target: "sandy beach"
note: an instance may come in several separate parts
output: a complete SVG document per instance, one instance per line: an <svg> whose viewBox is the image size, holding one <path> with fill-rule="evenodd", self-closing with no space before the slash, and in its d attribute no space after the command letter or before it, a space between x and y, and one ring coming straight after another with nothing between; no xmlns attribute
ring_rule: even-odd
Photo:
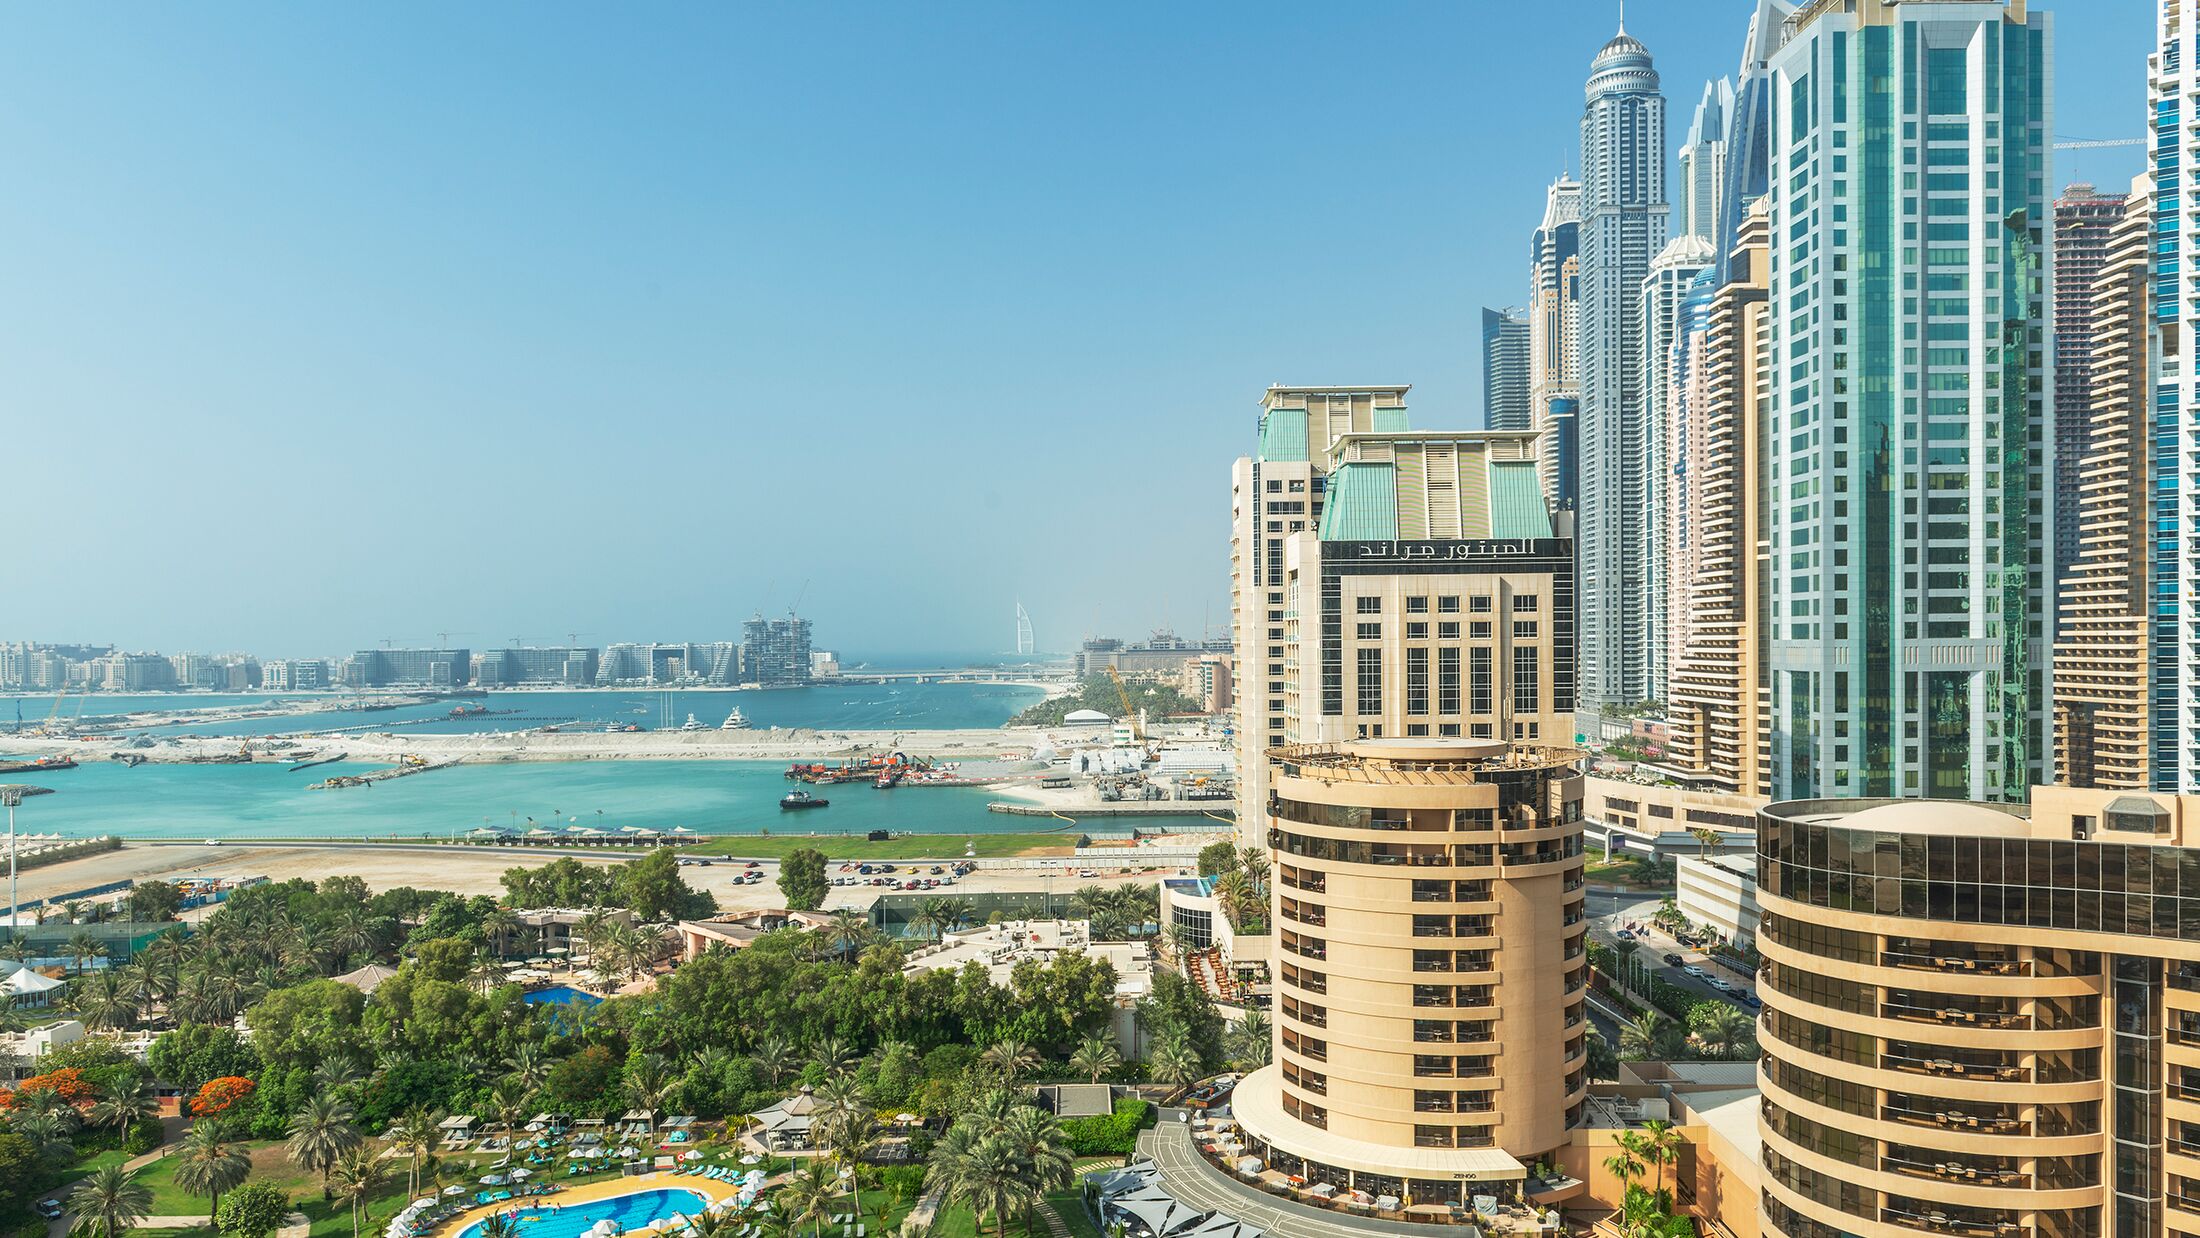
<svg viewBox="0 0 2200 1238"><path fill-rule="evenodd" d="M20 897L29 902L125 880L266 877L274 881L355 874L377 890L401 886L443 890L467 896L501 894L501 875L510 868L541 866L562 855L554 852L447 846L414 847L334 842L311 844L129 844L118 850L28 870L19 875ZM1064 882L1059 870L1074 851L1066 838L1060 847L1037 848L1024 857L980 859L978 869L941 893L1039 889ZM754 884L741 883L744 861L719 859L709 866L681 869L690 885L713 892L725 910L776 908L785 904L776 882L778 863L773 860L758 861L766 879ZM825 907L868 908L883 890L867 886L834 886ZM1154 874L1097 869L1093 879L1073 878L1075 884L1153 881ZM591 866L608 866L636 858L631 854L588 853L574 857ZM940 860L959 855L960 837L941 836ZM828 863L828 875L839 876L842 860ZM1212 837L1184 836L1194 846ZM1044 869L1033 861L1052 861ZM1169 868L1156 856L1155 866Z"/></svg>

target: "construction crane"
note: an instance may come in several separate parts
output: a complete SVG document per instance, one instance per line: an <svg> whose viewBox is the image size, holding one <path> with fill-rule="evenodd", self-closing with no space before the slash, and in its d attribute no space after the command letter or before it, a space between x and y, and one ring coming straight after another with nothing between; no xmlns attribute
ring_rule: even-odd
<svg viewBox="0 0 2200 1238"><path fill-rule="evenodd" d="M1126 716L1126 722L1131 726L1134 739L1142 745L1147 739L1139 710L1134 705L1124 680L1116 667L1111 665L1106 670L1117 692Z"/></svg>
<svg viewBox="0 0 2200 1238"><path fill-rule="evenodd" d="M2125 138L2121 139L2080 140L2059 141L2053 144L2054 150L2068 150L2121 147L2139 147L2145 145L2145 138Z"/></svg>

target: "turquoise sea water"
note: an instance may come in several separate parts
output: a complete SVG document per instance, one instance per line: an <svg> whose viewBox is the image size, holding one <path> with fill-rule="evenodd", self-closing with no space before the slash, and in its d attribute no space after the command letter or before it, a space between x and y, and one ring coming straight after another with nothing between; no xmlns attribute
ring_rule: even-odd
<svg viewBox="0 0 2200 1238"><path fill-rule="evenodd" d="M349 708L273 717L143 728L144 734L257 735L354 728L426 734L459 734L536 728L548 724L582 728L634 724L653 730L681 726L691 714L704 727L717 728L737 705L753 726L845 730L933 730L997 727L1044 696L1041 689L1003 684L914 682L895 684L832 684L772 690L592 691L493 692L484 697L373 711ZM357 700L321 694L246 694L95 695L63 700L61 715L88 724L123 713L301 701L329 702ZM10 700L0 712L0 733L12 724L19 703L26 727L43 722L53 707L50 697ZM482 705L490 712L463 718L449 717L452 707Z"/></svg>
<svg viewBox="0 0 2200 1238"><path fill-rule="evenodd" d="M981 788L905 787L882 791L862 782L816 789L832 801L828 809L782 813L777 800L789 790L781 761L565 761L462 765L356 787L310 791L309 786L335 774L364 772L387 765L343 761L293 773L281 764L189 765L149 763L132 768L101 760L33 778L56 793L27 800L19 812L20 830L81 836L113 833L134 838L273 837L449 837L482 827L562 830L576 824L613 831L632 825L668 831L679 825L701 833L860 834L875 829L928 833L1016 832L1046 829L1057 821L986 812L991 794Z"/></svg>

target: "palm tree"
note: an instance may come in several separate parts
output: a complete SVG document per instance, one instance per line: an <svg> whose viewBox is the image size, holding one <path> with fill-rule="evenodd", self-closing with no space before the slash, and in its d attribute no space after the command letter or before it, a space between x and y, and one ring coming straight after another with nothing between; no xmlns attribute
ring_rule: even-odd
<svg viewBox="0 0 2200 1238"><path fill-rule="evenodd" d="M1202 1076L1203 1070L1199 1057L1192 1049L1186 1036L1179 1031L1161 1036L1156 1042L1148 1063L1149 1073L1155 1080L1180 1088Z"/></svg>
<svg viewBox="0 0 2200 1238"><path fill-rule="evenodd" d="M87 1116L91 1124L114 1126L118 1136L126 1134L130 1125L139 1120L157 1115L158 1104L148 1083L140 1078L118 1086L93 1103Z"/></svg>
<svg viewBox="0 0 2200 1238"><path fill-rule="evenodd" d="M420 1105L405 1114L386 1132L390 1154L407 1156L408 1194L416 1194L435 1162L434 1154L440 1139L439 1125L443 1114Z"/></svg>
<svg viewBox="0 0 2200 1238"><path fill-rule="evenodd" d="M1717 1058L1735 1058L1754 1055L1753 1020L1740 1009L1723 1003L1702 1003L1692 1015L1691 1022L1696 1025L1694 1037L1705 1052Z"/></svg>
<svg viewBox="0 0 2200 1238"><path fill-rule="evenodd" d="M365 1079L357 1058L347 1055L336 1055L324 1059L314 1067L313 1074L316 1090L331 1093L345 1092L358 1086Z"/></svg>
<svg viewBox="0 0 2200 1238"><path fill-rule="evenodd" d="M874 932L868 919L863 913L847 908L831 911L829 921L817 931L816 937L829 951L853 962Z"/></svg>
<svg viewBox="0 0 2200 1238"><path fill-rule="evenodd" d="M490 1090L489 1103L493 1118L505 1127L509 1135L516 1140L520 1137L520 1128L527 1121L530 1092L516 1077L508 1077L497 1082Z"/></svg>
<svg viewBox="0 0 2200 1238"><path fill-rule="evenodd" d="M817 1238L822 1238L822 1226L840 1192L839 1180L823 1158L811 1158L792 1171L777 1193L776 1202L791 1224L797 1226L805 1222L814 1223Z"/></svg>
<svg viewBox="0 0 2200 1238"><path fill-rule="evenodd" d="M243 1149L227 1142L223 1124L214 1120L200 1120L193 1125L174 1156L173 1178L177 1186L193 1195L209 1198L209 1214L217 1212L221 1194L244 1183L250 1172L250 1158Z"/></svg>
<svg viewBox="0 0 2200 1238"><path fill-rule="evenodd" d="M1649 1010L1621 1028L1621 1057L1631 1060L1670 1060L1680 1055L1684 1034L1671 1018L1656 1010Z"/></svg>
<svg viewBox="0 0 2200 1238"><path fill-rule="evenodd" d="M794 1068L797 1055L795 1050L785 1037L770 1032L758 1041L751 1055L759 1070L763 1071L775 1088L787 1073Z"/></svg>
<svg viewBox="0 0 2200 1238"><path fill-rule="evenodd" d="M71 1234L84 1234L94 1238L120 1238L151 1212L153 1191L138 1182L118 1164L109 1164L96 1171L72 1190L68 1197L68 1206L74 1216L70 1229Z"/></svg>
<svg viewBox="0 0 2200 1238"><path fill-rule="evenodd" d="M945 925L944 915L946 900L943 895L925 899L910 917L908 922L910 929L921 935L938 940Z"/></svg>
<svg viewBox="0 0 2200 1238"><path fill-rule="evenodd" d="M1641 1139L1641 1153L1655 1168L1655 1183L1652 1197L1657 1200L1661 1210L1669 1210L1670 1202L1665 1195L1664 1181L1666 1166L1677 1165L1683 1140L1681 1134L1669 1120L1652 1119L1645 1122Z"/></svg>
<svg viewBox="0 0 2200 1238"><path fill-rule="evenodd" d="M1621 1183L1624 1197L1626 1189L1639 1179L1645 1168L1643 1156L1645 1146L1641 1135L1631 1130L1620 1132L1614 1139L1615 1153L1604 1160L1603 1165Z"/></svg>
<svg viewBox="0 0 2200 1238"><path fill-rule="evenodd" d="M136 1021L137 1011L123 978L111 970L79 977L74 988L76 1005L86 1023L95 1028L125 1029Z"/></svg>
<svg viewBox="0 0 2200 1238"><path fill-rule="evenodd" d="M1272 1051L1271 1026L1266 1016L1258 1010L1249 1010L1229 1031L1225 1037L1227 1051L1232 1059L1240 1065L1253 1069L1268 1065Z"/></svg>
<svg viewBox="0 0 2200 1238"><path fill-rule="evenodd" d="M478 1238L515 1238L517 1230L517 1221L510 1213L499 1212L491 1214L480 1222L477 1230Z"/></svg>
<svg viewBox="0 0 2200 1238"><path fill-rule="evenodd" d="M286 1152L292 1162L322 1177L324 1199L331 1198L330 1173L337 1160L361 1144L362 1138L349 1105L325 1094L309 1097L290 1123Z"/></svg>
<svg viewBox="0 0 2200 1238"><path fill-rule="evenodd" d="M982 1062L1000 1071L1006 1081L1013 1083L1022 1075L1037 1068L1041 1061L1039 1053L1026 1043L1008 1038L989 1046L981 1055Z"/></svg>
<svg viewBox="0 0 2200 1238"><path fill-rule="evenodd" d="M515 913L500 906L485 915L479 925L485 938L489 940L494 955L499 959L508 956L510 935L523 924Z"/></svg>
<svg viewBox="0 0 2200 1238"><path fill-rule="evenodd" d="M1213 883L1212 893L1234 931L1243 921L1246 909L1251 901L1251 883L1241 869L1232 869L1219 875Z"/></svg>
<svg viewBox="0 0 2200 1238"><path fill-rule="evenodd" d="M75 1150L70 1136L70 1119L58 1113L46 1112L35 1112L26 1116L18 1115L7 1129L29 1141L40 1156L50 1162L58 1162L73 1158Z"/></svg>
<svg viewBox="0 0 2200 1238"><path fill-rule="evenodd" d="M813 1136L818 1146L827 1150L843 1168L854 1194L855 1210L861 1211L860 1189L856 1176L862 1153L872 1139L873 1115L853 1074L841 1074L828 1079L814 1094L816 1107L812 1112Z"/></svg>
<svg viewBox="0 0 2200 1238"><path fill-rule="evenodd" d="M362 1217L371 1224L371 1201L387 1182L387 1170L380 1157L370 1148L362 1146L353 1149L334 1164L333 1178L336 1195L347 1202L351 1211L352 1233L356 1238L360 1232Z"/></svg>
<svg viewBox="0 0 2200 1238"><path fill-rule="evenodd" d="M655 1118L660 1112L665 1098L673 1083L669 1062L661 1055L645 1054L636 1060L628 1069L625 1084L626 1093L633 1107L648 1112L653 1132Z"/></svg>
<svg viewBox="0 0 2200 1238"><path fill-rule="evenodd" d="M1067 1063L1073 1072L1087 1075L1090 1082L1097 1083L1100 1077L1119 1068L1123 1061L1112 1037L1102 1034L1096 1034L1083 1039Z"/></svg>
<svg viewBox="0 0 2200 1238"><path fill-rule="evenodd" d="M1073 1178L1074 1156L1067 1136L1056 1118L1033 1105L1019 1105L1009 1113L999 1132L1016 1150L1022 1170L1030 1185L1042 1193L1067 1186Z"/></svg>
<svg viewBox="0 0 2200 1238"><path fill-rule="evenodd" d="M811 1055L811 1061L820 1066L828 1076L846 1071L852 1068L858 1059L858 1054L848 1041L837 1035L828 1035L816 1046Z"/></svg>
<svg viewBox="0 0 2200 1238"><path fill-rule="evenodd" d="M546 1081L554 1062L539 1043L523 1042L515 1048L504 1064L511 1077L515 1079L529 1092L539 1090Z"/></svg>
<svg viewBox="0 0 2200 1238"><path fill-rule="evenodd" d="M941 911L944 917L942 925L944 931L955 931L976 918L975 906L969 900L952 897L942 898Z"/></svg>
<svg viewBox="0 0 2200 1238"><path fill-rule="evenodd" d="M1025 1211L1040 1201L1043 1193L1027 1171L1015 1142L1005 1132L987 1129L984 1123L966 1118L956 1123L934 1149L930 1167L948 1201L970 1207L976 1214L979 1234L985 1233L984 1218L991 1211L1004 1238L1011 1215Z"/></svg>

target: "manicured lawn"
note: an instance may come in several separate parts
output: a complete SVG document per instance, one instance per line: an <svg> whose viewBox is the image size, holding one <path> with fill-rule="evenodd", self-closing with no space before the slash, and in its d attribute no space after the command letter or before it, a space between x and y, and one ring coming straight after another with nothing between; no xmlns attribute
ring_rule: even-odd
<svg viewBox="0 0 2200 1238"><path fill-rule="evenodd" d="M1638 865L1631 859L1616 859L1608 862L1590 861L1586 867L1585 874L1588 880L1601 883L1626 886L1639 889L1656 889L1662 887L1638 881Z"/></svg>
<svg viewBox="0 0 2200 1238"><path fill-rule="evenodd" d="M681 849L683 854L778 860L794 849L808 847L822 852L828 859L889 860L920 859L945 860L964 857L966 845L983 857L1014 856L1051 849L1068 855L1077 836L1069 832L952 835L907 835L873 843L858 835L839 835L818 837L743 835L717 838L694 847Z"/></svg>

